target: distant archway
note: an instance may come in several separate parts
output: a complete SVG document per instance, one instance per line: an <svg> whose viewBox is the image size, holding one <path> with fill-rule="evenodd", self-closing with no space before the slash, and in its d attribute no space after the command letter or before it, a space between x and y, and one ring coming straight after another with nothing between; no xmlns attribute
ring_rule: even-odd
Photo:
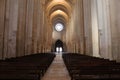
<svg viewBox="0 0 120 80"><path fill-rule="evenodd" d="M67 48L66 47L65 43L64 43L59 39L54 42L56 43L53 43L52 48L52 50L50 51L54 52L65 52ZM57 50L58 50L59 51L57 51Z"/></svg>
<svg viewBox="0 0 120 80"><path fill-rule="evenodd" d="M63 42L61 40L57 40L55 43L55 49L54 47L55 52L63 52L64 51L63 46Z"/></svg>

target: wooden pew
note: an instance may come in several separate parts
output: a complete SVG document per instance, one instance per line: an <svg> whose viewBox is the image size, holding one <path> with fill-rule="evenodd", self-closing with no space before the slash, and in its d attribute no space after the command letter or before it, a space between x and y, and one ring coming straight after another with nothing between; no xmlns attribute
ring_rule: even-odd
<svg viewBox="0 0 120 80"><path fill-rule="evenodd" d="M47 54L38 54L25 56L14 58L12 58L0 61L0 80L12 80L10 79L15 80L40 80L40 79L44 74L49 66L52 62L55 56L55 54L51 54L45 53ZM16 77L17 76L19 77Z"/></svg>
<svg viewBox="0 0 120 80"><path fill-rule="evenodd" d="M19 73L14 73L10 74L6 73L2 73L2 75L0 72L0 80L40 80L39 75L37 74L33 74Z"/></svg>
<svg viewBox="0 0 120 80"><path fill-rule="evenodd" d="M118 63L115 62L117 61L111 61L107 59L93 57L84 55L74 54L63 54L63 56L62 56L66 66L68 70L71 77L71 80L75 80L88 79L120 79L120 64Z"/></svg>

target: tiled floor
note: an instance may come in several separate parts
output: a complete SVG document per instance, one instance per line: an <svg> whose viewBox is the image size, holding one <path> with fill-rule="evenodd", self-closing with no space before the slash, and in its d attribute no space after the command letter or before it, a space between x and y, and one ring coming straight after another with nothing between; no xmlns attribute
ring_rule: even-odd
<svg viewBox="0 0 120 80"><path fill-rule="evenodd" d="M65 65L62 58L62 55L60 53L55 55L57 56L54 58L54 60L50 66L42 79L43 80L70 80L70 77Z"/></svg>

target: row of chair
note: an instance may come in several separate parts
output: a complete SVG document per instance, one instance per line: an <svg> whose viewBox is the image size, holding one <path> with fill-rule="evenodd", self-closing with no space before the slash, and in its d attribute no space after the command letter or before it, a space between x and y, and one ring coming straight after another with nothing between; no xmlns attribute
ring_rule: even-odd
<svg viewBox="0 0 120 80"><path fill-rule="evenodd" d="M49 53L37 53L39 54L30 55L19 57L13 58L2 60L0 60L0 80L40 80L42 76L43 76L48 68L52 62L55 56L55 54Z"/></svg>
<svg viewBox="0 0 120 80"><path fill-rule="evenodd" d="M70 53L68 54L66 53L62 55L63 59L68 70L71 77L71 80L90 80L88 79L95 80L101 80L112 79L116 80L114 79L118 79L120 80L120 63L115 62L117 61L105 59L96 57L89 56L85 55L77 54L73 53L75 54Z"/></svg>

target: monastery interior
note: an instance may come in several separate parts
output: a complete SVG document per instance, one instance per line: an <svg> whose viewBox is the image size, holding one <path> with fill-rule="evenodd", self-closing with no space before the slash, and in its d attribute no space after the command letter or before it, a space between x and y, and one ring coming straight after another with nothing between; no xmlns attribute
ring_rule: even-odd
<svg viewBox="0 0 120 80"><path fill-rule="evenodd" d="M58 39L62 41L63 43L64 51L77 53L100 57L107 59L120 61L120 30L120 13L119 9L120 5L119 6L120 2L119 0L0 0L0 59L2 59L14 57L27 55L39 53L44 52L50 52L54 49L55 45L55 43ZM61 31L56 31L55 26L57 23L61 23L64 27L65 28Z"/></svg>
<svg viewBox="0 0 120 80"><path fill-rule="evenodd" d="M120 0L0 0L0 61L12 58L17 58L23 56L33 55L43 53L52 53L57 52L68 53L72 53L100 58L107 59L112 61L113 60L117 62L120 62L120 9L119 11L120 5ZM64 60L68 61L64 57L63 56ZM55 57L55 55L50 57ZM69 80L67 79L62 79L65 80ZM40 58L44 60L42 57Z"/></svg>

